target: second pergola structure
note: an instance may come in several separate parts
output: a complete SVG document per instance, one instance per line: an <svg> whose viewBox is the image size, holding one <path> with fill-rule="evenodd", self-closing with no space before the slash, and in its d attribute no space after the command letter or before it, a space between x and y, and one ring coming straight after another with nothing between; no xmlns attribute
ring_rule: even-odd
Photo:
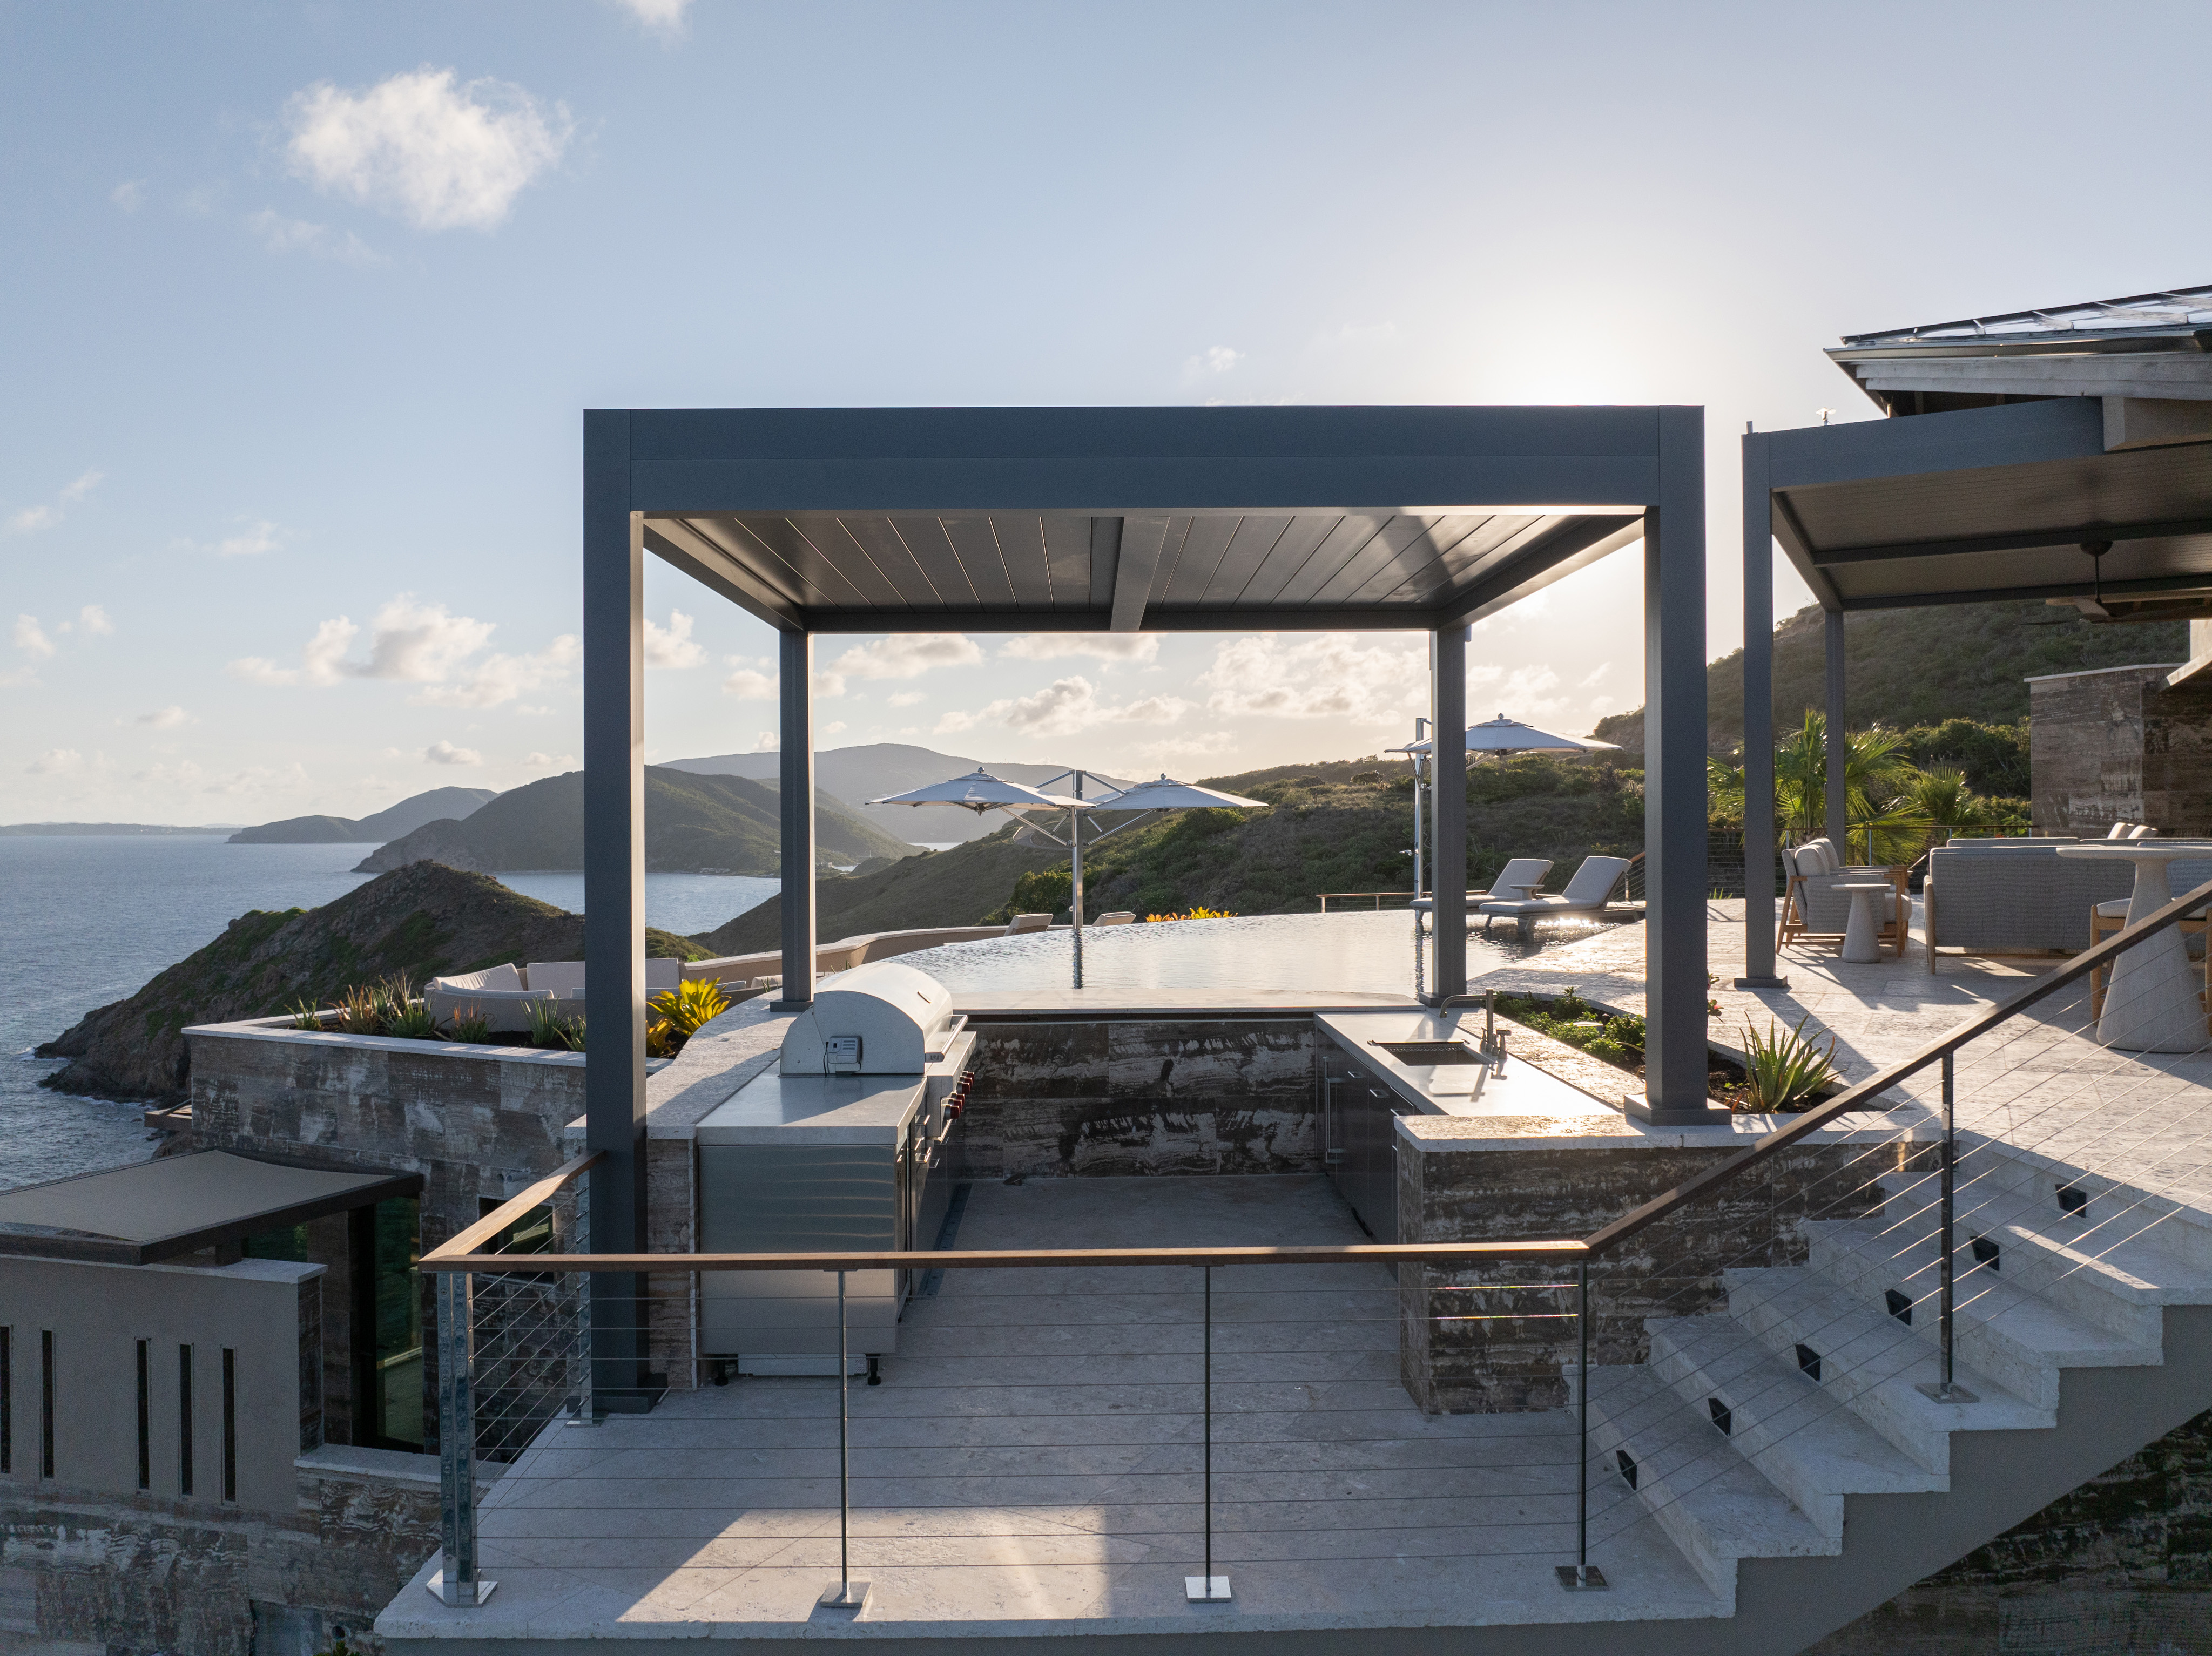
<svg viewBox="0 0 2212 1656"><path fill-rule="evenodd" d="M585 414L584 557L586 987L593 1014L587 1095L589 1144L608 1159L593 1182L589 1222L593 1252L644 1249L643 558L654 554L774 627L781 636L781 962L786 1004L811 1000L816 954L812 664L817 634L1414 630L1431 639L1431 701L1444 773L1465 725L1468 626L1636 540L1644 544L1649 1103L1658 1125L1706 1121L1706 736L1703 410L1695 407L595 410ZM1465 857L1435 858L1436 998L1466 987ZM610 1325L596 1343L610 1379L634 1369L643 1402L642 1345ZM1465 846L1464 790L1435 792L1434 845ZM623 1299L635 1289L600 1275L594 1293Z"/></svg>

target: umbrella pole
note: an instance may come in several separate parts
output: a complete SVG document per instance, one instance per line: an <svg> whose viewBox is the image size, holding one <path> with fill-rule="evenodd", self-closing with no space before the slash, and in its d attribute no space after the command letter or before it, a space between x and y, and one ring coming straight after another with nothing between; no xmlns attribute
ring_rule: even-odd
<svg viewBox="0 0 2212 1656"><path fill-rule="evenodd" d="M1073 986L1078 989L1084 987L1084 898L1081 834L1082 810L1079 808L1071 810L1070 839L1072 852L1072 928L1073 955ZM1083 797L1084 775L1079 770L1073 776L1074 797L1079 801Z"/></svg>

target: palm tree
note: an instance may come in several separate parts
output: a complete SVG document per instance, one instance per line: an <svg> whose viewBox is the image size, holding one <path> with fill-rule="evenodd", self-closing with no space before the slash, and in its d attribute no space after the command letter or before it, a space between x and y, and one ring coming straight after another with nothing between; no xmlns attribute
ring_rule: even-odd
<svg viewBox="0 0 2212 1656"><path fill-rule="evenodd" d="M1865 834L1869 861L1908 860L1917 854L1929 820L1911 795L1920 773L1906 755L1903 734L1878 725L1844 733L1845 816L1849 838ZM1808 710L1802 725L1777 750L1775 773L1777 827L1786 839L1800 841L1824 833L1826 815L1827 744L1824 714Z"/></svg>

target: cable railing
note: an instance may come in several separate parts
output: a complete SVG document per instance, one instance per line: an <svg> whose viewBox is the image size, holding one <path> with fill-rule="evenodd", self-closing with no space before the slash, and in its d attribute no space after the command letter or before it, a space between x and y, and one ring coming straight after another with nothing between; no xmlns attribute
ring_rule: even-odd
<svg viewBox="0 0 2212 1656"><path fill-rule="evenodd" d="M621 1468L576 1450L596 1394L635 1383L606 1369L609 1333L652 1339L651 1303L582 1288L604 1273L827 1273L816 1374L747 1379L708 1428L686 1416L702 1455L750 1457L739 1524L713 1469L658 1472L654 1498L696 1513L694 1546L755 1526L786 1538L778 1567L817 1572L831 1610L866 1604L870 1571L988 1568L1015 1548L1030 1564L1186 1557L1191 1603L1228 1601L1238 1572L1474 1556L1550 1563L1567 1591L1606 1590L1605 1562L1647 1526L1663 1532L1717 1592L1739 1558L1839 1551L1847 1497L1945 1489L1949 1431L2051 1426L2064 1367L2158 1360L2160 1274L2188 1276L2190 1202L2212 1193L2212 1119L2201 1109L2212 1046L2193 992L2178 1016L2170 984L2179 921L2212 899L2208 883L1585 1236L1446 1243L663 1255L577 1251L593 1156L574 1161L423 1259L437 1278L446 1542L436 1591L451 1605L483 1601L476 1461L501 1462L506 1542L536 1541L526 1494L560 1478L568 1506L597 1491L619 1512ZM888 1381L878 1388L851 1344L856 1325L882 1325L883 1272L915 1274ZM523 1222L550 1208L551 1251L519 1255L501 1240L547 1231ZM2100 1019L2089 1019L2085 980L2111 964L2116 979ZM808 1526L835 1509L836 1544Z"/></svg>

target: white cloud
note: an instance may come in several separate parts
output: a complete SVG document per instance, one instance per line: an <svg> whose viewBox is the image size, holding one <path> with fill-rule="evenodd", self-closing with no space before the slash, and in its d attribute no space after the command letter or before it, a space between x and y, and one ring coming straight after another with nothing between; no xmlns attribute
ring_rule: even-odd
<svg viewBox="0 0 2212 1656"><path fill-rule="evenodd" d="M126 213L134 213L144 203L146 179L137 179L122 182L111 191L109 198L113 204Z"/></svg>
<svg viewBox="0 0 2212 1656"><path fill-rule="evenodd" d="M95 604L83 606L79 614L78 623L88 634L109 635L114 632L113 624L102 606Z"/></svg>
<svg viewBox="0 0 2212 1656"><path fill-rule="evenodd" d="M963 634L898 634L847 650L827 670L817 675L817 694L833 696L842 695L845 678L869 680L913 679L937 668L978 664L984 659L981 647ZM834 679L838 688L825 688Z"/></svg>
<svg viewBox="0 0 2212 1656"><path fill-rule="evenodd" d="M135 720L137 724L161 730L177 728L198 721L179 706L173 705L155 711L138 715Z"/></svg>
<svg viewBox="0 0 2212 1656"><path fill-rule="evenodd" d="M1218 375L1232 370L1246 354L1225 346L1218 345L1210 348L1200 356L1191 357L1186 366L1186 373L1192 377L1209 374Z"/></svg>
<svg viewBox="0 0 2212 1656"><path fill-rule="evenodd" d="M671 35L682 33L691 0L615 0L615 3L647 27Z"/></svg>
<svg viewBox="0 0 2212 1656"><path fill-rule="evenodd" d="M76 750L67 749L54 749L47 751L26 767L27 773L34 775L52 775L70 773L82 767L84 756Z"/></svg>
<svg viewBox="0 0 2212 1656"><path fill-rule="evenodd" d="M780 744L779 737L775 731L760 731L753 751L758 752L773 752L778 750Z"/></svg>
<svg viewBox="0 0 2212 1656"><path fill-rule="evenodd" d="M775 675L762 671L750 664L747 658L732 657L730 662L735 669L723 682L722 688L724 693L748 700L777 700L778 682Z"/></svg>
<svg viewBox="0 0 2212 1656"><path fill-rule="evenodd" d="M51 658L56 652L56 646L33 616L20 613L13 628L13 640L17 648L35 659Z"/></svg>
<svg viewBox="0 0 2212 1656"><path fill-rule="evenodd" d="M221 557L252 556L279 549L284 543L285 531L274 521L240 516L239 531L210 543L182 537L173 543L178 550L204 553Z"/></svg>
<svg viewBox="0 0 2212 1656"><path fill-rule="evenodd" d="M548 112L523 88L485 77L459 85L453 70L425 67L398 74L357 94L321 82L296 94L287 106L291 167L321 190L397 215L422 229L491 228L505 219L517 194L559 160L574 130L566 106L556 102Z"/></svg>
<svg viewBox="0 0 2212 1656"><path fill-rule="evenodd" d="M303 252L310 256L356 265L383 264L391 262L349 231L341 233L324 224L286 216L271 209L264 209L248 216L246 222L267 251L277 253Z"/></svg>
<svg viewBox="0 0 2212 1656"><path fill-rule="evenodd" d="M276 790L292 791L307 786L307 779L304 766L295 761L291 766L277 768L264 767L246 767L207 785L201 792L221 796L260 796Z"/></svg>
<svg viewBox="0 0 2212 1656"><path fill-rule="evenodd" d="M561 771L572 770L577 767L575 756L568 754L550 755L543 752L534 751L526 755L523 762L525 766L531 768Z"/></svg>
<svg viewBox="0 0 2212 1656"><path fill-rule="evenodd" d="M845 731L848 727L845 721L834 721L819 728L817 733L818 737L834 737Z"/></svg>
<svg viewBox="0 0 2212 1656"><path fill-rule="evenodd" d="M66 515L65 507L85 500L104 478L104 473L96 469L89 469L63 488L54 501L24 508L9 517L5 526L11 533L28 533L52 527L62 522Z"/></svg>
<svg viewBox="0 0 2212 1656"><path fill-rule="evenodd" d="M1147 665L1157 659L1160 642L1157 635L1130 633L1073 634L1034 634L1017 635L1000 646L999 655L1027 660L1040 661L1087 656L1103 662L1127 662Z"/></svg>
<svg viewBox="0 0 2212 1656"><path fill-rule="evenodd" d="M927 699L926 694L919 691L900 691L890 694L887 699L889 705L894 707L903 707L917 705Z"/></svg>
<svg viewBox="0 0 2212 1656"><path fill-rule="evenodd" d="M669 626L665 629L647 617L643 622L645 664L649 667L678 669L693 667L704 658L704 648L690 638L695 617L672 608Z"/></svg>
<svg viewBox="0 0 2212 1656"><path fill-rule="evenodd" d="M1579 682L1577 688L1588 688L1595 687L1603 682L1611 672L1612 663L1601 663Z"/></svg>
<svg viewBox="0 0 2212 1656"><path fill-rule="evenodd" d="M1372 724L1393 724L1425 711L1429 696L1425 646L1385 635L1328 634L1296 636L1268 634L1242 636L1218 646L1214 661L1196 681L1211 691L1206 706L1213 713L1302 719L1346 719Z"/></svg>
<svg viewBox="0 0 2212 1656"><path fill-rule="evenodd" d="M1170 725L1178 721L1193 705L1174 696L1154 696L1118 706L1099 701L1096 688L1087 679L1077 676L1063 678L1030 696L996 700L975 713L948 713L937 725L937 734L957 733L985 722L997 722L1021 734L1034 736L1064 735L1104 724Z"/></svg>
<svg viewBox="0 0 2212 1656"><path fill-rule="evenodd" d="M427 687L412 700L419 704L471 708L495 707L567 675L580 652L574 635L557 636L544 651L527 655L491 654L471 663L471 659L486 647L496 624L453 614L442 605L423 605L404 592L385 604L374 618L367 658L349 658L346 653L360 629L344 616L324 622L302 652L301 666L289 669L265 658L244 658L228 664L231 676L263 685L332 685L346 678L398 681Z"/></svg>
<svg viewBox="0 0 2212 1656"><path fill-rule="evenodd" d="M476 750L455 746L448 741L442 739L432 744L425 750L424 758L428 762L442 766L474 766L483 763L481 754Z"/></svg>

